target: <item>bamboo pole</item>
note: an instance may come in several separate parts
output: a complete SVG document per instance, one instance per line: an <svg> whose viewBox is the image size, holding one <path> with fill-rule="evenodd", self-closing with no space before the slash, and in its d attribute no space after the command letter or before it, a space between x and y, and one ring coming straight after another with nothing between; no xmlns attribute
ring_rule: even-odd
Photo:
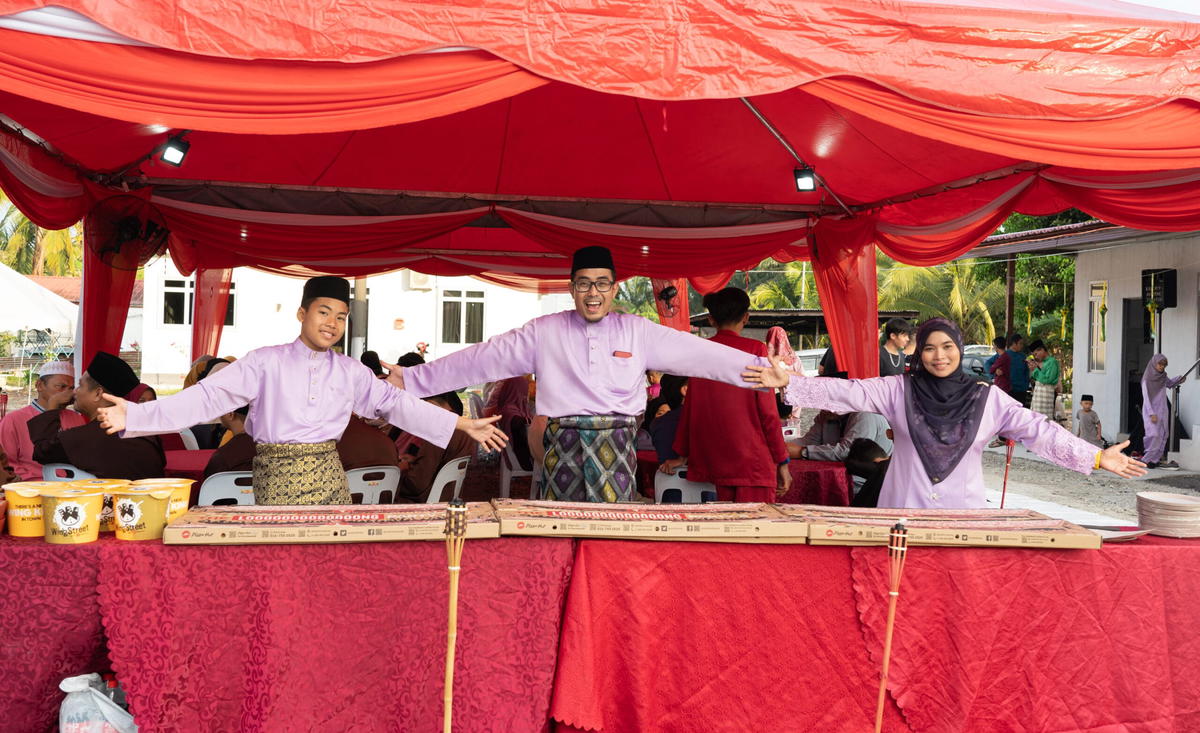
<svg viewBox="0 0 1200 733"><path fill-rule="evenodd" d="M907 549L907 531L902 519L893 527L889 537L888 553L890 570L889 587L889 600L880 683L877 700L877 706L874 731L880 733L882 726L882 721L888 678L896 609Z"/></svg>
<svg viewBox="0 0 1200 733"><path fill-rule="evenodd" d="M447 648L444 684L444 696L443 733L451 733L452 721L454 672L457 632L458 591L462 557L465 541L467 507L465 501L455 498L448 505L445 531L449 574L449 599Z"/></svg>

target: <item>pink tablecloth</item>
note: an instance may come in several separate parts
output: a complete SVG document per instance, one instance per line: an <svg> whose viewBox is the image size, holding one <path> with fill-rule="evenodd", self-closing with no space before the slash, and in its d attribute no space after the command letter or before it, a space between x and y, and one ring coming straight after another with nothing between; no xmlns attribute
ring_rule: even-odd
<svg viewBox="0 0 1200 733"><path fill-rule="evenodd" d="M793 483L788 493L777 501L778 503L813 504L832 506L848 506L852 497L849 477L842 463L829 461L803 460L793 460L790 465Z"/></svg>

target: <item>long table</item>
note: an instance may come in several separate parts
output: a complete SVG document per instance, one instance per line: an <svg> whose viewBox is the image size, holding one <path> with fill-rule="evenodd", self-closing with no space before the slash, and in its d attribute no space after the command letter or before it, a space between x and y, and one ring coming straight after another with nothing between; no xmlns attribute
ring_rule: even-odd
<svg viewBox="0 0 1200 733"><path fill-rule="evenodd" d="M561 731L869 730L873 719L887 588L886 550L866 548L506 538L469 541L464 559L455 699L457 731ZM0 642L1 730L46 730L53 720L58 678L103 666L105 642L142 730L432 730L440 720L446 589L444 548L440 543L188 548L104 541L85 547L58 547L3 538L0 550L0 613L23 631ZM935 731L1200 731L1200 540L1145 539L1096 551L913 548L901 590L885 729Z"/></svg>

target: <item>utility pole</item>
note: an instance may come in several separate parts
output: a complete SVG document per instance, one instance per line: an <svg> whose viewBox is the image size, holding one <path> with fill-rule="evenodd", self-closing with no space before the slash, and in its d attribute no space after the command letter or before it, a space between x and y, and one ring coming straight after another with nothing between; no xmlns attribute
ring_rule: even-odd
<svg viewBox="0 0 1200 733"><path fill-rule="evenodd" d="M1015 269L1016 255L1014 254L1007 259L1006 276L1005 326L1003 336L1006 338L1014 332L1015 290Z"/></svg>
<svg viewBox="0 0 1200 733"><path fill-rule="evenodd" d="M350 343L350 356L355 359L359 359L365 350L367 330L367 277L356 277L353 284L354 290L350 319L351 338Z"/></svg>

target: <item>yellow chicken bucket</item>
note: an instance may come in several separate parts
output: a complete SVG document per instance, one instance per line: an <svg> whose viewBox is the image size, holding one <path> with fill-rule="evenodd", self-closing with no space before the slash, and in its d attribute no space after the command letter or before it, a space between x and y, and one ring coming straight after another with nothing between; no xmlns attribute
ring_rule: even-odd
<svg viewBox="0 0 1200 733"><path fill-rule="evenodd" d="M100 517L103 505L103 495L100 491L75 487L68 484L59 483L59 488L48 488L41 491L43 503L43 519L46 542L54 544L81 544L96 541L99 535Z"/></svg>
<svg viewBox="0 0 1200 733"><path fill-rule="evenodd" d="M133 481L131 485L141 487L148 486L159 488L170 488L172 492L168 508L167 519L168 524L187 512L190 505L191 491L194 480L177 478L159 478L157 479L144 479Z"/></svg>
<svg viewBox="0 0 1200 733"><path fill-rule="evenodd" d="M70 486L103 492L103 506L100 519L100 532L113 532L115 528L115 522L113 516L113 491L130 485L130 481L123 479L108 479L95 478L91 479L80 479L69 482Z"/></svg>
<svg viewBox="0 0 1200 733"><path fill-rule="evenodd" d="M168 487L142 486L130 486L114 491L114 512L116 524L116 538L120 540L138 540L161 539L163 530L167 523L167 513L173 490Z"/></svg>
<svg viewBox="0 0 1200 733"><path fill-rule="evenodd" d="M7 505L6 515L10 535L14 537L29 538L40 538L44 536L42 488L62 487L62 482L30 481L10 483L4 486L4 494Z"/></svg>

